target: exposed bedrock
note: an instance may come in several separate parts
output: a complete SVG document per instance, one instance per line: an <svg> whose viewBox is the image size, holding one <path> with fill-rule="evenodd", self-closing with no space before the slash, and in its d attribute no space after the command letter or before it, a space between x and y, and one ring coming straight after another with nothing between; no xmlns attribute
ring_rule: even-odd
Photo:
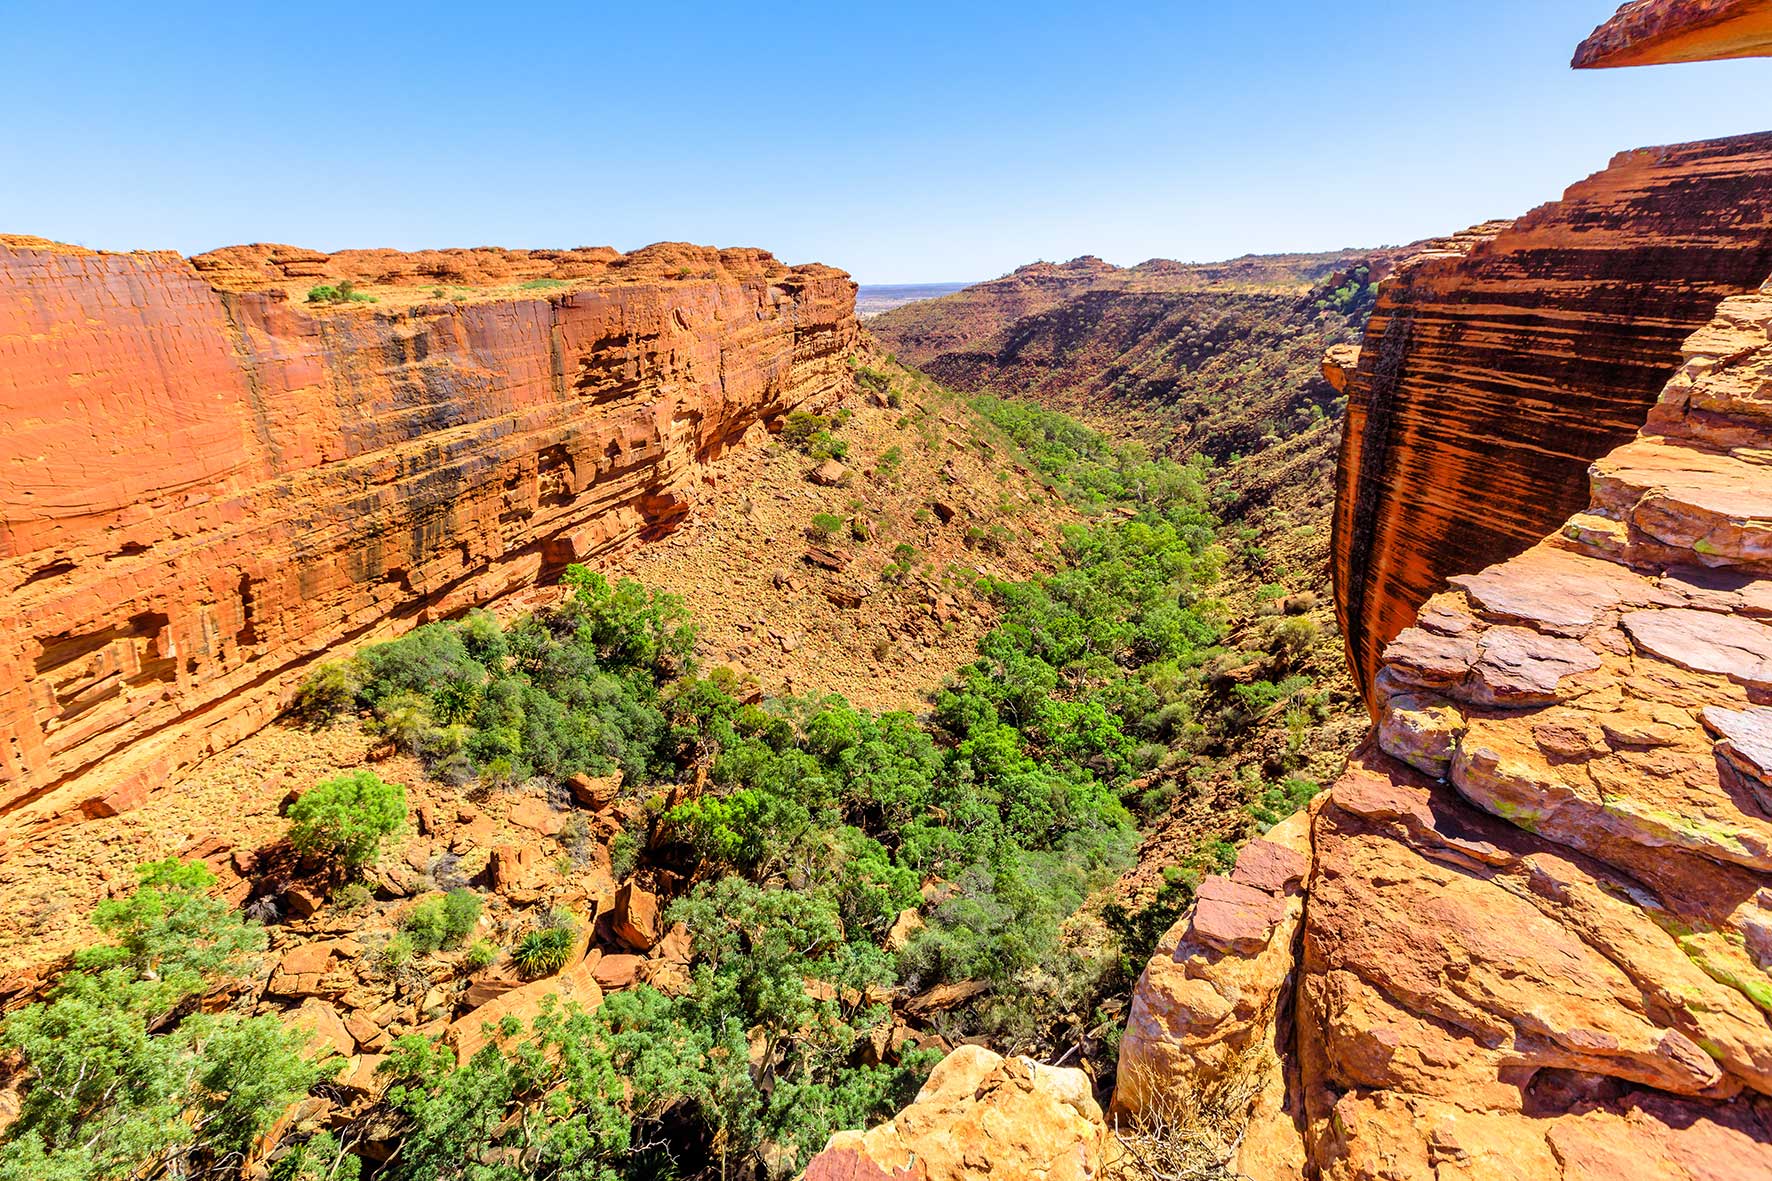
<svg viewBox="0 0 1772 1181"><path fill-rule="evenodd" d="M119 811L186 765L264 725L317 654L495 600L575 561L674 527L689 509L707 464L751 426L840 391L858 335L849 277L826 266L786 267L764 253L667 245L642 251L359 253L331 257L285 247L241 247L189 260L167 253L101 254L35 239L0 238L0 565L0 814L57 788L41 810ZM346 276L403 287L376 302L318 308L289 299L312 283ZM433 299L436 283L483 285Z"/></svg>
<svg viewBox="0 0 1772 1181"><path fill-rule="evenodd" d="M1524 550L1586 503L1586 466L1636 432L1680 358L1680 342L1710 319L1724 298L1755 290L1772 270L1772 133L1622 153L1607 168L1515 223L1485 227L1404 265L1384 286L1349 385L1333 542L1338 608L1358 684L1371 686L1383 649L1451 575L1480 569Z"/></svg>
<svg viewBox="0 0 1772 1181"><path fill-rule="evenodd" d="M1690 1180L1772 1176L1772 548L1772 466L1772 293L1731 297L1685 345L1682 362L1638 435L1594 463L1588 505L1524 554L1452 580L1383 651L1371 689L1379 718L1372 740L1303 826L1297 816L1267 838L1281 848L1203 886L1195 909L1166 941L1140 980L1123 1045L1116 1108L1131 1117L1156 1105L1232 1090L1240 1105L1216 1108L1244 1176L1358 1181L1477 1177Z"/></svg>

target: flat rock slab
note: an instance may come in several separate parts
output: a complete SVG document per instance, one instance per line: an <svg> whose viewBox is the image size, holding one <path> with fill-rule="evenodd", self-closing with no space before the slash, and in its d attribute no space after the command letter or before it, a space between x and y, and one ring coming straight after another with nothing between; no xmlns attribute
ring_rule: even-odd
<svg viewBox="0 0 1772 1181"><path fill-rule="evenodd" d="M1254 887L1271 895L1283 894L1291 887L1301 881L1309 868L1307 859L1298 852L1272 841L1257 839L1247 843L1238 854L1232 876L1233 883Z"/></svg>
<svg viewBox="0 0 1772 1181"><path fill-rule="evenodd" d="M1432 633L1417 627L1411 627L1400 633L1384 650L1382 660L1385 666L1398 672L1409 682L1431 687L1448 688L1461 682L1478 656L1477 642L1474 636L1462 634L1445 635Z"/></svg>
<svg viewBox="0 0 1772 1181"><path fill-rule="evenodd" d="M1565 636L1578 636L1594 625L1605 611L1617 606L1676 605L1680 600L1618 564L1549 545L1540 545L1505 563L1492 566L1478 574L1452 577L1449 582L1464 589L1477 606L1491 615L1527 622L1542 630Z"/></svg>
<svg viewBox="0 0 1772 1181"><path fill-rule="evenodd" d="M1688 608L1628 612L1621 621L1625 630L1643 649L1669 662L1694 671L1720 674L1747 685L1772 686L1772 628L1749 619Z"/></svg>
<svg viewBox="0 0 1772 1181"><path fill-rule="evenodd" d="M1544 635L1530 629L1504 626L1488 629L1479 643L1479 657L1473 665L1466 689L1472 700L1487 704L1510 705L1549 704L1560 700L1560 684L1565 678L1601 668L1600 655L1575 640Z"/></svg>
<svg viewBox="0 0 1772 1181"><path fill-rule="evenodd" d="M1220 875L1208 875L1199 886L1192 923L1192 934L1198 940L1223 951L1241 953L1253 953L1265 947L1270 934L1284 913L1283 903L1267 892Z"/></svg>
<svg viewBox="0 0 1772 1181"><path fill-rule="evenodd" d="M1761 617L1772 616L1772 581L1759 574L1724 568L1680 567L1668 570L1661 581L1662 588L1684 600L1686 605L1714 611Z"/></svg>

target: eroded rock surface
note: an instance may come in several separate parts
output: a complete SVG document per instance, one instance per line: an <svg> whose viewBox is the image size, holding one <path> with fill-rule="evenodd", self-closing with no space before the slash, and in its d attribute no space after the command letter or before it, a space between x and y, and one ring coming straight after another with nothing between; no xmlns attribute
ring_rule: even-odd
<svg viewBox="0 0 1772 1181"><path fill-rule="evenodd" d="M1761 0L1638 0L1622 5L1616 15L1579 47L1572 63L1577 68L1600 68L1762 56L1772 53L1772 9Z"/></svg>
<svg viewBox="0 0 1772 1181"><path fill-rule="evenodd" d="M1101 1173L1109 1135L1087 1075L1079 1070L1046 1066L1024 1058L1005 1058L979 1046L963 1045L937 1065L914 1102L891 1121L866 1131L838 1132L804 1172L804 1181L955 1181L989 1178L993 1181L1085 1181Z"/></svg>
<svg viewBox="0 0 1772 1181"><path fill-rule="evenodd" d="M1270 833L1301 842L1310 867L1265 944L1253 937L1249 906L1227 909L1224 888L1207 889L1140 981L1124 1045L1116 1110L1130 1117L1211 1093L1241 1068L1235 1047L1264 1041L1280 1049L1266 1108L1251 1104L1232 1124L1244 1174L1371 1181L1457 1177L1706 1179L1772 1176L1772 628L1764 622L1772 565L1757 539L1772 523L1764 400L1772 394L1772 297L1733 297L1686 345L1683 362L1637 437L1593 464L1591 503L1562 530L1513 559L1452 580L1384 650L1370 689L1379 719L1371 742L1300 830Z"/></svg>
<svg viewBox="0 0 1772 1181"><path fill-rule="evenodd" d="M688 512L711 462L749 428L840 390L857 337L851 281L830 267L785 267L763 252L665 245L638 252L361 251L335 256L277 246L237 247L188 260L166 253L102 254L26 237L0 244L0 554L0 813L59 787L43 815L119 812L195 759L253 732L280 709L308 662L331 647L381 637L510 593L567 564L673 528ZM308 287L347 278L376 285L378 303L303 304Z"/></svg>
<svg viewBox="0 0 1772 1181"><path fill-rule="evenodd" d="M1381 290L1352 378L1340 459L1333 549L1338 608L1358 684L1371 685L1385 647L1450 576L1477 571L1525 550L1588 502L1587 465L1631 438L1679 362L1683 340L1710 321L1723 299L1755 291L1772 269L1772 134L1624 152L1607 168L1516 223L1484 226L1402 265ZM1734 508L1724 488L1739 466L1725 463L1692 487L1714 514Z"/></svg>

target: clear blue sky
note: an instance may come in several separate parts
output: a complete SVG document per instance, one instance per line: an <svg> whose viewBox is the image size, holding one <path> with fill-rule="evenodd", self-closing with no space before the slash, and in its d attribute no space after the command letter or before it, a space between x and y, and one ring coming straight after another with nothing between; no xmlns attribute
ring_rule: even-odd
<svg viewBox="0 0 1772 1181"><path fill-rule="evenodd" d="M130 4L0 3L7 64L0 71L0 231L34 233L102 248L204 249L242 241L283 241L318 248L609 244L625 250L661 239L766 246L788 261L824 260L875 283L989 278L1030 260L1096 253L1116 263L1399 242L1526 210L1632 146L1762 130L1772 123L1772 60L1574 74L1566 65L1576 42L1615 7L1610 0L1225 0L1132 4L882 2L391 3L387 0Z"/></svg>

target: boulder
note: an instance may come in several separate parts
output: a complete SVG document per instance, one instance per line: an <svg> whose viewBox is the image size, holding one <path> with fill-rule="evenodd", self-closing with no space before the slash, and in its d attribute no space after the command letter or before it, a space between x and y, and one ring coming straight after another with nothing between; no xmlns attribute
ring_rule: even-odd
<svg viewBox="0 0 1772 1181"><path fill-rule="evenodd" d="M621 943L634 951L643 953L651 949L661 936L659 907L657 897L630 881L617 888L610 912L611 931Z"/></svg>
<svg viewBox="0 0 1772 1181"><path fill-rule="evenodd" d="M535 1017L540 1014L544 1000L552 996L563 1003L572 1002L589 1011L601 1004L603 994L595 978L597 960L587 958L559 974L535 980L506 992L480 1005L448 1025L443 1034L444 1040L456 1050L459 1062L467 1062L487 1041L486 1026L497 1027L507 1016L517 1019L523 1027L519 1037L526 1036Z"/></svg>
<svg viewBox="0 0 1772 1181"><path fill-rule="evenodd" d="M567 778L566 784L576 803L581 807L594 811L599 811L614 803L618 796L623 780L622 774L618 772L609 775L593 776L582 773L575 773Z"/></svg>
<svg viewBox="0 0 1772 1181"><path fill-rule="evenodd" d="M639 955L621 953L601 955L594 967L593 972L596 982L605 990L618 990L631 987L638 981L641 968L646 961Z"/></svg>
<svg viewBox="0 0 1772 1181"><path fill-rule="evenodd" d="M1081 1070L1050 1067L1025 1058L1004 1058L982 1047L968 1045L957 1048L936 1067L914 1101L889 1122L869 1130L837 1132L803 1172L804 1181L1092 1181L1102 1170L1109 1134L1087 1076Z"/></svg>

